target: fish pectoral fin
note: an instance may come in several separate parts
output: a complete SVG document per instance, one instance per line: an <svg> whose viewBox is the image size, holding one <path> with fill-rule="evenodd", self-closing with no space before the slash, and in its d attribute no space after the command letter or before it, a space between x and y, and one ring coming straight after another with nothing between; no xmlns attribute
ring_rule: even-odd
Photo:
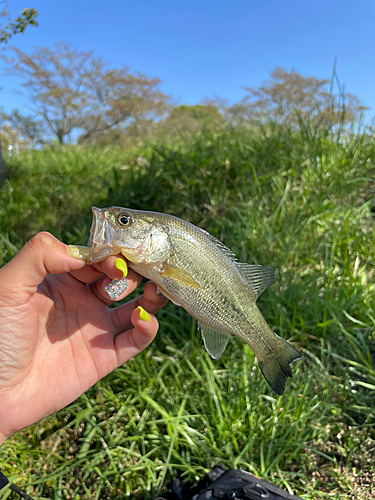
<svg viewBox="0 0 375 500"><path fill-rule="evenodd" d="M185 284L192 287L199 288L201 287L199 285L189 274L182 270L173 266L163 263L163 270L160 274L160 276L167 277L171 279Z"/></svg>
<svg viewBox="0 0 375 500"><path fill-rule="evenodd" d="M210 356L215 359L219 359L223 353L228 343L230 335L214 329L203 324L198 321L198 325L201 331L201 335L206 349Z"/></svg>
<svg viewBox="0 0 375 500"><path fill-rule="evenodd" d="M237 263L238 268L240 269L246 278L250 286L253 293L255 299L257 299L264 290L269 286L274 283L276 278L274 270L272 268L260 265L252 265L245 263Z"/></svg>

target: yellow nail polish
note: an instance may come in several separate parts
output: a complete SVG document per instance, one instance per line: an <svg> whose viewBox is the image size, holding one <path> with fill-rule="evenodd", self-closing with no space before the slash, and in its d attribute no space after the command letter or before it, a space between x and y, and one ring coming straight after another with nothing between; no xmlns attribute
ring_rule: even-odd
<svg viewBox="0 0 375 500"><path fill-rule="evenodd" d="M139 314L139 318L143 321L149 321L150 319L150 315L140 306L138 306Z"/></svg>
<svg viewBox="0 0 375 500"><path fill-rule="evenodd" d="M90 249L89 247L81 246L68 245L68 251L71 256L77 259L83 260L85 261L89 258Z"/></svg>
<svg viewBox="0 0 375 500"><path fill-rule="evenodd" d="M119 258L116 258L115 261L115 267L123 273L123 278L125 278L127 276L128 272L127 264L126 263L123 259Z"/></svg>

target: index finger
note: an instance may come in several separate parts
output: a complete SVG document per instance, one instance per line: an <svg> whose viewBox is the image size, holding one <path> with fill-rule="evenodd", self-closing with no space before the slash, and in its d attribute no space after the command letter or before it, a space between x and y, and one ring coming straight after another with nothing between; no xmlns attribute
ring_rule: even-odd
<svg viewBox="0 0 375 500"><path fill-rule="evenodd" d="M119 258L126 263L125 259L121 254L116 256L109 256L104 260L96 264L92 265L87 265L81 269L77 271L72 271L70 274L77 279L85 283L89 283L99 278L102 274L106 274L111 280L114 279L118 280L123 278L123 274L115 265L115 261Z"/></svg>

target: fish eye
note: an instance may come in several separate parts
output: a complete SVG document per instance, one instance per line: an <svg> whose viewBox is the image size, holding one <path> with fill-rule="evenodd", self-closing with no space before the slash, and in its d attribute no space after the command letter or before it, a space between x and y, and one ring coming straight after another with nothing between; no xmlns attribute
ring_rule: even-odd
<svg viewBox="0 0 375 500"><path fill-rule="evenodd" d="M119 226L124 227L128 226L130 225L132 221L131 216L128 215L123 213L120 213L117 217L116 219Z"/></svg>

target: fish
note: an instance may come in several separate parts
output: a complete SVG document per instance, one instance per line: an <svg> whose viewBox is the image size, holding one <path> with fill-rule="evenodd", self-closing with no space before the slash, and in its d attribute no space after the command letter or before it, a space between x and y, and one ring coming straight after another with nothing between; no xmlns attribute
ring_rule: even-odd
<svg viewBox="0 0 375 500"><path fill-rule="evenodd" d="M221 242L206 231L173 215L114 206L102 209L92 206L93 218L88 245L90 249L87 264L96 264L109 256L121 254L127 259L129 267L137 273L154 282L161 293L175 304L182 307L198 321L205 348L213 359L219 359L226 348L230 335L234 335L250 346L256 356L260 370L272 390L279 395L283 394L287 378L292 377L291 364L302 356L299 351L271 329L262 315L256 303L257 298L267 287L275 282L275 272L271 267L238 262L234 253Z"/></svg>

